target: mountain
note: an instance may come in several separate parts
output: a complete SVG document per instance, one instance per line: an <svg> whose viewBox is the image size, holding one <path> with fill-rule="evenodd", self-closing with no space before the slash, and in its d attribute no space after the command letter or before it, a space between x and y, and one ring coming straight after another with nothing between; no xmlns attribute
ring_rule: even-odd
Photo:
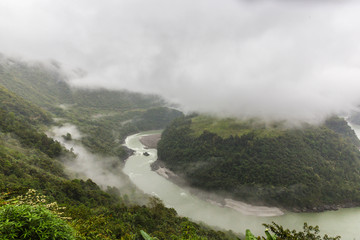
<svg viewBox="0 0 360 240"><path fill-rule="evenodd" d="M360 206L360 162L359 141L352 130L343 119L336 117L329 118L324 124L317 126L306 125L295 128L286 128L283 123L275 123L268 125L258 120L252 120L220 119L201 115L179 118L166 128L158 145L158 157L171 170L185 178L191 186L213 192L219 192L227 197L232 197L253 204L262 204L281 207L293 211L321 211L340 207Z"/></svg>
<svg viewBox="0 0 360 240"><path fill-rule="evenodd" d="M6 213L3 207L10 206L16 207L24 205L41 206L51 209L55 213L59 213L74 230L76 239L141 239L141 229L160 239L182 239L186 236L195 239L234 239L236 235L213 230L208 227L190 221L186 218L178 216L175 210L164 206L160 200L150 197L135 189L133 185L128 183L131 195L127 195L123 190L110 187L105 191L91 180L70 179L68 170L64 170L62 159L69 161L76 157L72 152L62 147L59 143L46 135L44 131L54 124L58 124L51 119L57 113L46 111L45 107L51 110L58 104L63 104L61 91L51 99L46 96L31 96L35 94L43 94L41 87L26 85L27 77L23 76L14 82L9 81L8 84L19 87L17 91L23 92L27 100L4 87L0 85L0 220ZM141 122L147 118L140 117L147 114L150 120L163 116L163 122L155 122L143 128L158 127L179 112L159 106L154 109L152 104L140 103L148 106L130 117L139 118L134 120L134 126L141 128ZM21 238L13 232L15 227L7 228L13 222L4 222L0 221L0 235ZM63 121L82 121L65 108ZM135 197L150 202L146 205L137 205ZM135 97L134 101L141 102L144 97L136 94L128 93ZM87 106L83 103L82 108L87 110L101 108L100 106ZM29 220L35 227L39 217L35 216ZM135 102L134 106L126 106L130 109L138 108L140 104ZM36 104L42 99L48 99L49 103ZM93 120L99 124L106 124L101 120ZM14 222L17 230L20 222ZM27 215L23 215L20 219L25 219ZM106 91L103 98L108 98ZM119 115L124 112L114 112ZM91 121L83 126L89 126ZM114 103L106 102L109 106ZM32 91L31 95L25 91ZM4 81L0 76L0 82Z"/></svg>
<svg viewBox="0 0 360 240"><path fill-rule="evenodd" d="M18 59L10 58L0 55L0 84L21 97L30 101L35 104L42 107L49 108L57 104L66 103L72 103L71 89L65 81L66 77L61 72L59 68L50 64L47 66L42 63L36 62L26 62Z"/></svg>
<svg viewBox="0 0 360 240"><path fill-rule="evenodd" d="M117 156L123 159L127 159L128 153L119 143L123 141L127 135L141 131L156 129L162 129L175 118L184 115L179 111L166 107L166 102L158 96L135 93L124 90L89 89L71 88L68 82L67 76L62 70L60 64L53 62L48 64L33 62L27 62L16 59L9 58L0 55L0 85L11 91L17 95L46 110L57 120L56 124L71 123L77 126L82 133L88 133L80 141L93 152L97 152L109 156Z"/></svg>
<svg viewBox="0 0 360 240"><path fill-rule="evenodd" d="M184 117L181 112L167 107L164 101L157 96L121 91L74 89L68 85L66 76L61 70L60 65L55 62L49 64L31 63L5 57L0 55L0 235L8 239L38 239L39 233L43 236L60 226L66 227L66 233L60 229L51 234L61 239L67 234L65 239L152 239L146 232L159 239L238 239L234 233L217 231L203 225L192 222L186 218L178 216L175 210L164 206L159 199L153 198L139 191L123 173L119 172L125 184L122 188L108 187L105 191L90 179L72 179L72 171L64 169L63 160L74 161L76 155L45 134L44 132L53 126L68 123L76 125L85 135L80 142L94 153L120 157L113 159L113 164L118 164L120 158L126 158L129 153L119 144L128 134L143 130L164 128L169 122L178 117ZM317 237L317 232L311 234L313 228L304 228L304 232L289 234L288 230L274 224L268 227L280 236L284 234L292 239L296 239L297 234ZM71 135L66 133L65 138L71 139ZM138 202L149 202L145 205L139 205ZM251 231L246 231L247 236L252 236Z"/></svg>

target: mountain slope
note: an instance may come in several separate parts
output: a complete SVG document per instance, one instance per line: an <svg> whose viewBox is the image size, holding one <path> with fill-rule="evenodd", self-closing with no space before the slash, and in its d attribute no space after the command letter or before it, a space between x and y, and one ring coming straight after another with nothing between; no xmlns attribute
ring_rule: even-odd
<svg viewBox="0 0 360 240"><path fill-rule="evenodd" d="M0 81L5 87L0 86L0 213L3 205L16 204L24 204L13 198L19 196L23 199L31 193L32 197L25 204L47 205L56 206L55 201L65 208L64 212L68 222L75 230L77 239L141 239L140 230L144 230L159 239L237 239L234 234L215 231L205 226L194 223L185 218L178 216L174 209L166 208L159 200L152 198L147 206L139 206L132 202L136 198L143 200L150 197L130 188L130 192L110 187L105 192L91 180L69 179L60 159L66 158L69 162L75 157L73 153L61 147L59 143L48 137L43 132L51 124L74 123L87 135L81 141L95 152L105 152L111 155L118 155L116 147L127 134L138 131L163 127L176 117L182 116L181 112L165 107L163 101L157 97L117 91L98 90L94 91L83 90L73 91L67 84L56 63L53 67L26 63L17 60L0 57ZM63 118L52 122L51 115ZM45 199L40 194L46 194ZM40 203L38 199L46 200ZM14 93L7 89L12 89Z"/></svg>
<svg viewBox="0 0 360 240"><path fill-rule="evenodd" d="M75 155L61 147L59 143L48 137L41 130L44 123L49 124L49 113L33 104L25 100L4 88L0 87L0 206L11 204L22 204L12 198L20 195L24 196L29 189L36 189L30 191L46 195L46 203L36 202L39 196L35 194L31 204L48 204L55 201L65 208L65 216L69 218L68 223L75 229L78 239L139 239L141 229L160 239L179 239L186 234L194 238L206 237L208 239L234 239L234 235L229 235L192 222L185 218L179 217L175 210L167 208L157 199L151 199L149 205L141 206L131 203L132 199L120 192L115 188L108 188L108 192L103 191L92 180L69 179L60 160L59 156L71 160ZM149 199L147 195L141 194L136 197L143 199Z"/></svg>
<svg viewBox="0 0 360 240"><path fill-rule="evenodd" d="M11 92L7 90L7 89L0 85L0 108L7 111L7 112L11 112L19 116L22 116L26 118L32 123L40 123L47 124L53 121L50 114L35 105L32 104Z"/></svg>
<svg viewBox="0 0 360 240"><path fill-rule="evenodd" d="M201 188L210 191L219 191L238 199L257 204L264 204L277 206L298 211L306 211L310 210L319 211L339 205L346 206L360 205L360 154L357 148L353 143L353 133L343 120L336 118L329 119L323 126L306 126L295 129L287 129L280 126L267 127L257 122L237 122L233 120L219 120L207 117L199 116L179 119L173 122L163 133L162 138L158 145L158 156L171 170L184 176L192 186ZM233 129L234 135L229 134L229 129ZM231 124L230 128L226 121Z"/></svg>
<svg viewBox="0 0 360 240"><path fill-rule="evenodd" d="M57 104L66 103L72 103L72 98L70 88L64 80L65 78L56 66L52 65L46 66L40 63L31 63L15 59L7 58L4 56L0 56L0 84L20 96L40 106L49 108Z"/></svg>
<svg viewBox="0 0 360 240"><path fill-rule="evenodd" d="M57 63L52 63L46 64L25 62L20 60L7 58L0 55L0 83L1 89L7 89L13 92L17 95L45 109L58 119L57 124L70 123L74 124L78 127L80 131L87 134L80 141L93 152L97 152L109 156L116 156L123 159L127 158L128 152L118 143L123 141L127 135L141 131L148 130L159 129L163 128L176 117L182 116L182 113L174 109L167 108L165 101L158 96L130 92L124 90L120 91L101 89L72 89L67 82L67 78ZM50 121L50 113L46 118ZM26 107L22 111L26 111Z"/></svg>

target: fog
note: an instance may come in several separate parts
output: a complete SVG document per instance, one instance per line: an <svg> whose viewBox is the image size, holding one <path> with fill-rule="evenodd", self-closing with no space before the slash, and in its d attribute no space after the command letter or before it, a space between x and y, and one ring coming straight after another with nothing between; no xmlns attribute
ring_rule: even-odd
<svg viewBox="0 0 360 240"><path fill-rule="evenodd" d="M261 117L265 119L316 122L333 113L345 114L357 107L360 102L360 29L360 5L359 1L261 0L216 0L155 0L151 1L141 0L102 1L88 0L67 1L59 0L48 1L42 0L0 0L0 52L12 56L19 56L26 59L47 60L56 59L69 74L71 82L74 86L122 89L159 94L171 102L180 104L185 111L200 111L238 117ZM86 74L75 74L71 69L82 69Z"/></svg>
<svg viewBox="0 0 360 240"><path fill-rule="evenodd" d="M53 127L48 134L49 135L56 140L60 142L68 149L73 151L77 156L73 159L64 158L64 164L67 169L71 169L69 173L77 175L72 177L86 179L90 178L104 189L108 186L115 187L119 189L123 188L128 181L127 180L122 173L122 165L117 157L106 157L89 152L80 142L82 135L74 125L69 124L65 124L60 127ZM72 139L71 141L65 141L62 136L68 133L71 133Z"/></svg>

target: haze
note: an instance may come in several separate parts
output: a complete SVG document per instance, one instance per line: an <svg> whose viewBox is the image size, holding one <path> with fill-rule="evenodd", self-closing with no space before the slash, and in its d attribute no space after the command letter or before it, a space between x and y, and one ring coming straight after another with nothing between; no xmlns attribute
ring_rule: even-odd
<svg viewBox="0 0 360 240"><path fill-rule="evenodd" d="M90 178L94 181L105 190L107 186L115 187L119 189L123 188L125 185L124 175L120 174L121 170L121 165L116 163L120 160L116 157L108 157L102 156L98 154L94 154L88 151L79 141L82 137L81 133L78 130L74 125L66 124L60 127L53 127L47 134L51 137L60 142L68 149L72 149L72 151L76 154L76 158L70 160L67 158L63 159L63 162L66 168L70 169L72 174L77 178L81 178L85 179ZM73 141L64 141L62 136L68 134L66 133L71 133Z"/></svg>
<svg viewBox="0 0 360 240"><path fill-rule="evenodd" d="M277 120L282 119L316 122L333 113L345 114L357 107L360 102L360 29L360 4L356 1L291 1L199 0L195 1L185 0L136 0L106 1L84 0L71 1L55 0L51 1L39 0L0 0L0 52L7 55L42 61L52 59L60 62L64 71L68 71L73 86L90 87L104 87L110 89L122 89L159 94L172 102L179 103L185 111L200 111L238 117L260 117ZM83 69L87 75L72 74L71 69Z"/></svg>

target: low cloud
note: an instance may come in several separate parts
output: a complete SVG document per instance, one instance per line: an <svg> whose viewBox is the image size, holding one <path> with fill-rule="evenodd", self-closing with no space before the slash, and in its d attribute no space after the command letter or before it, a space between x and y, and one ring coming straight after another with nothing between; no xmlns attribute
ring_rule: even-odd
<svg viewBox="0 0 360 240"><path fill-rule="evenodd" d="M87 72L86 76L72 79L72 84L76 86L113 88L160 94L170 101L178 103L187 111L200 111L238 117L262 117L267 119L316 122L333 113L346 113L357 107L360 102L360 32L358 28L360 21L360 4L356 1L265 1L227 0L223 1L207 0L192 1L188 0L156 0L152 1L138 0L108 1L82 0L76 1L14 0L0 2L0 52L32 59L56 59L62 63L63 68L81 68Z"/></svg>
<svg viewBox="0 0 360 240"><path fill-rule="evenodd" d="M90 178L106 190L106 186L116 187L120 189L124 187L126 180L121 173L121 165L118 158L114 157L106 157L90 153L79 141L80 141L82 137L81 134L75 126L68 124L58 127L53 127L48 134L56 140L62 143L67 149L71 149L77 156L73 159L69 160L65 160L64 165L65 163L66 168L71 169L72 173L78 175L75 177L80 177L85 179ZM76 141L65 141L62 136L67 135L65 134L71 133L72 139Z"/></svg>

